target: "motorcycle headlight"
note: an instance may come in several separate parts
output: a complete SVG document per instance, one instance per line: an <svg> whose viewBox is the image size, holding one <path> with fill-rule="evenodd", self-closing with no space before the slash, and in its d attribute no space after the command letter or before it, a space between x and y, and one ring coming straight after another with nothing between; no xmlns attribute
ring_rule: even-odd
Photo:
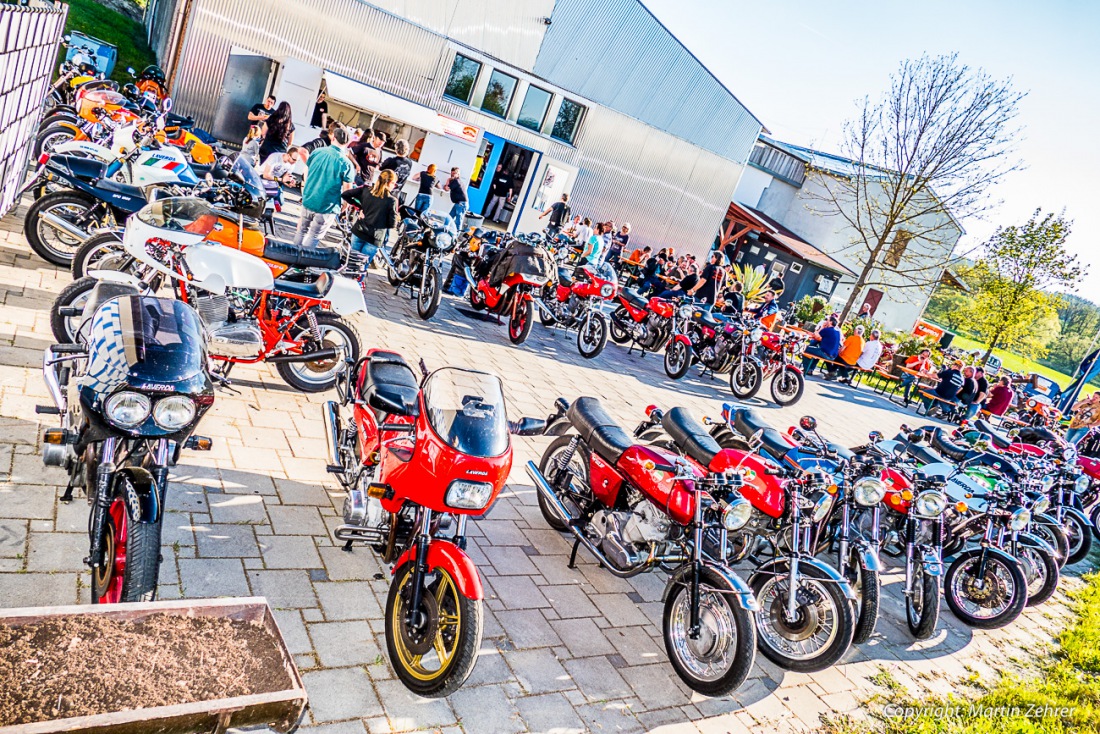
<svg viewBox="0 0 1100 734"><path fill-rule="evenodd" d="M1055 483L1055 477L1052 475L1047 475L1041 478L1041 486L1044 491L1050 491L1053 487Z"/></svg>
<svg viewBox="0 0 1100 734"><path fill-rule="evenodd" d="M454 240L453 236L447 232L439 233L436 239L437 246L441 249L446 250L450 248L453 244Z"/></svg>
<svg viewBox="0 0 1100 734"><path fill-rule="evenodd" d="M922 517L933 518L937 517L945 511L947 505L947 501L942 492L934 490L929 490L919 494L916 498L914 506L917 514Z"/></svg>
<svg viewBox="0 0 1100 734"><path fill-rule="evenodd" d="M445 495L445 504L450 507L461 509L477 510L482 509L487 505L492 495L493 485L487 482L476 482L464 480L453 480L449 486Z"/></svg>
<svg viewBox="0 0 1100 734"><path fill-rule="evenodd" d="M722 515L722 523L726 530L731 532L738 530L746 525L751 517L752 509L752 505L746 500L742 498L734 498L725 508Z"/></svg>
<svg viewBox="0 0 1100 734"><path fill-rule="evenodd" d="M1050 500L1045 497L1041 497L1032 504L1031 512L1036 515L1044 513L1050 508L1051 504Z"/></svg>
<svg viewBox="0 0 1100 734"><path fill-rule="evenodd" d="M105 415L110 422L120 427L127 428L132 428L144 422L149 415L151 407L151 401L143 394L127 391L121 391L108 398L105 404Z"/></svg>
<svg viewBox="0 0 1100 734"><path fill-rule="evenodd" d="M613 296L614 292L614 286L610 284L606 284L601 286L600 293L601 297L605 298L609 298Z"/></svg>
<svg viewBox="0 0 1100 734"><path fill-rule="evenodd" d="M688 319L692 317L694 311L694 307L690 304L686 304L679 307L679 315L681 318Z"/></svg>
<svg viewBox="0 0 1100 734"><path fill-rule="evenodd" d="M163 429L173 431L181 429L193 420L196 411L194 402L187 396L178 395L166 397L158 401L153 410L153 417L156 424Z"/></svg>
<svg viewBox="0 0 1100 734"><path fill-rule="evenodd" d="M764 331L762 327L755 327L752 331L749 338L753 341L759 341L762 339Z"/></svg>
<svg viewBox="0 0 1100 734"><path fill-rule="evenodd" d="M811 518L814 523L819 523L827 517L832 508L835 501L835 496L823 490L822 490L813 501L813 506Z"/></svg>
<svg viewBox="0 0 1100 734"><path fill-rule="evenodd" d="M853 495L857 503L867 507L871 507L877 505L885 496L887 489L885 483L881 479L873 477L866 477L856 481L853 486Z"/></svg>
<svg viewBox="0 0 1100 734"><path fill-rule="evenodd" d="M1012 512L1009 521L1009 528L1013 531L1023 531L1031 521L1031 513L1027 510L1023 508L1019 508Z"/></svg>
<svg viewBox="0 0 1100 734"><path fill-rule="evenodd" d="M1086 492L1089 488L1090 482L1088 477L1083 475L1078 477L1075 481L1075 492L1080 493Z"/></svg>

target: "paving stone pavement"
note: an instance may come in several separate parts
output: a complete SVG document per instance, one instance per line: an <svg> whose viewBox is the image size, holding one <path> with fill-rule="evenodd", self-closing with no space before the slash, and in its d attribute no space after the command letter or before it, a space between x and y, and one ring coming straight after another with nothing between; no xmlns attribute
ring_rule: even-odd
<svg viewBox="0 0 1100 734"><path fill-rule="evenodd" d="M220 393L199 431L216 439L211 453L186 453L173 474L165 526L160 598L266 595L305 680L312 703L304 731L328 734L430 730L446 732L677 732L810 731L822 726L821 715L856 713L861 700L880 690L869 680L883 669L916 694L950 692L965 677L1006 669L1046 645L1068 620L1064 590L1005 630L989 633L967 629L944 609L937 636L914 644L905 628L898 573L887 574L877 633L832 669L812 675L783 672L760 656L744 687L723 699L706 699L683 686L666 660L661 633L663 575L648 574L626 581L607 575L582 551L576 569L567 568L569 543L545 526L522 466L545 449L546 439L517 439L510 483L486 518L471 524L471 553L486 583L485 631L481 655L467 686L444 701L411 696L395 679L386 657L382 613L388 588L386 570L365 547L346 554L331 539L344 497L326 471L320 405L329 395L298 395L281 382L273 369L243 367L232 374L238 394ZM42 351L51 341L47 308L70 276L32 255L21 232L23 207L0 222L0 585L0 607L88 603L88 580L79 560L85 555L86 503L59 504L64 477L39 460L42 421L33 408L49 401L40 374ZM727 381L691 376L675 384L665 377L659 356L641 357L613 344L593 362L579 357L573 335L536 326L528 343L517 349L508 342L504 327L462 314L462 304L448 296L433 321L420 321L406 293L395 295L379 274L370 275L370 316L356 322L365 344L393 349L432 368L448 364L491 370L503 376L511 417L546 415L557 396L596 395L625 427L637 424L647 404L689 406L697 416L714 415L730 399ZM772 424L784 428L805 413L817 416L823 434L852 446L874 429L890 433L912 418L870 391L811 380L800 404L783 410L763 400L750 400Z"/></svg>

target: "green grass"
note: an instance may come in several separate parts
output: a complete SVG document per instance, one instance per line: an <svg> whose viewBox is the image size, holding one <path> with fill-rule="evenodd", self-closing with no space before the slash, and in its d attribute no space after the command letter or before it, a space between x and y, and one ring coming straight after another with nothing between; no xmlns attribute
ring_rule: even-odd
<svg viewBox="0 0 1100 734"><path fill-rule="evenodd" d="M1034 372L1051 379L1064 388L1072 381L1072 377L1016 354L1000 349L994 349L993 354L1001 359L1003 368L1016 373L1027 374ZM988 346L978 341L962 336L956 336L953 340L951 346L967 352L979 351L983 356ZM1097 391L1095 386L1085 384L1082 393L1082 397Z"/></svg>
<svg viewBox="0 0 1100 734"><path fill-rule="evenodd" d="M867 702L873 718L869 724L846 719L831 721L825 730L837 734L854 734L858 732L879 732L886 734L1069 734L1100 731L1100 574L1092 573L1085 576L1086 586L1071 594L1076 621L1059 636L1057 649L1025 677L1005 673L997 680L970 679L969 684L978 688L975 696L953 695L922 700L914 700L900 687L878 682L886 691Z"/></svg>
<svg viewBox="0 0 1100 734"><path fill-rule="evenodd" d="M111 77L121 83L131 81L126 67L131 67L140 72L145 66L156 63L156 58L146 41L146 33L142 24L92 0L68 0L69 10L65 27L65 35L75 30L115 45L118 50L118 58ZM57 67L62 61L65 49L62 48L58 58Z"/></svg>

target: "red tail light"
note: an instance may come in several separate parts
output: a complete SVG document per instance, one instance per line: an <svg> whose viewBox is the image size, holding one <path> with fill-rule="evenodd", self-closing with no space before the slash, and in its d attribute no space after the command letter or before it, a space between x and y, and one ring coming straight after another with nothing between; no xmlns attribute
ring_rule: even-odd
<svg viewBox="0 0 1100 734"><path fill-rule="evenodd" d="M645 415L650 418L653 411L657 410L657 405L650 405L645 408Z"/></svg>
<svg viewBox="0 0 1100 734"><path fill-rule="evenodd" d="M50 153L43 153L39 156L38 163L40 165L45 165L48 161L50 157Z"/></svg>

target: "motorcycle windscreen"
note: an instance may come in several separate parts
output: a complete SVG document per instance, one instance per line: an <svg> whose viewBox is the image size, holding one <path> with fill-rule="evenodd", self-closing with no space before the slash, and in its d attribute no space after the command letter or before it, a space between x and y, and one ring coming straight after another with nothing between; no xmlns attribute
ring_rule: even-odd
<svg viewBox="0 0 1100 734"><path fill-rule="evenodd" d="M82 386L103 395L108 395L124 385L141 388L150 384L173 385L191 378L205 370L206 366L205 342L199 317L192 308L177 300L137 296L123 296L108 301L99 307L94 314L89 335L89 357L87 370L82 378Z"/></svg>
<svg viewBox="0 0 1100 734"><path fill-rule="evenodd" d="M173 232L179 232L205 237L211 233L218 221L218 216L206 201L192 197L171 197L152 202L141 209L134 215L141 221L153 227Z"/></svg>
<svg viewBox="0 0 1100 734"><path fill-rule="evenodd" d="M500 379L495 376L481 372L450 367L435 371L424 384L423 392L428 420L435 433L446 443L457 451L473 457L493 457L503 455L509 448L509 438L506 412Z"/></svg>

